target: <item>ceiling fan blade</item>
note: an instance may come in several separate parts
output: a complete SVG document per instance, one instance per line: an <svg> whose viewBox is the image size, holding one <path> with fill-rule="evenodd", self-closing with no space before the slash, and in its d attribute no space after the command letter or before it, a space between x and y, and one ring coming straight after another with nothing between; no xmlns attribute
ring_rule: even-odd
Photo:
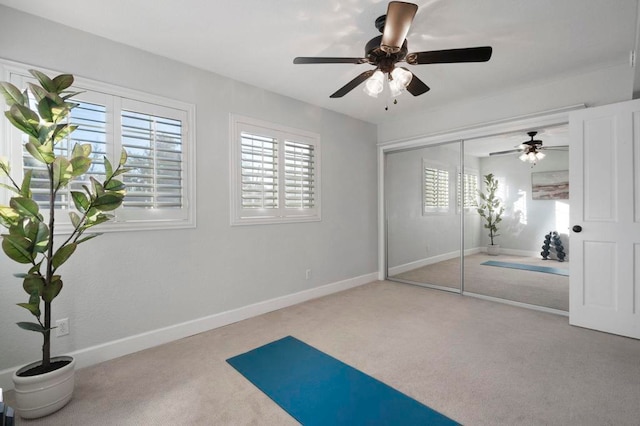
<svg viewBox="0 0 640 426"><path fill-rule="evenodd" d="M365 63L369 63L369 60L366 58L358 58L336 57L296 57L293 61L294 64L318 64L339 63L360 64Z"/></svg>
<svg viewBox="0 0 640 426"><path fill-rule="evenodd" d="M491 58L492 52L492 47L488 46L482 47L452 49L411 53L406 56L406 62L413 65L423 64L444 63L477 62L486 62Z"/></svg>
<svg viewBox="0 0 640 426"><path fill-rule="evenodd" d="M431 89L414 74L410 82L406 88L406 90L414 96L418 96L430 90ZM405 69L407 68L402 68Z"/></svg>
<svg viewBox="0 0 640 426"><path fill-rule="evenodd" d="M331 95L330 94L330 98L338 98L342 97L366 80L376 71L374 68L373 70L369 70L362 73Z"/></svg>
<svg viewBox="0 0 640 426"><path fill-rule="evenodd" d="M384 52L391 53L396 53L401 49L409 30L418 8L417 4L395 1L391 1L388 6L383 34L380 47Z"/></svg>
<svg viewBox="0 0 640 426"><path fill-rule="evenodd" d="M509 154L516 153L521 153L522 151L523 150L515 149L513 150L501 151L497 152L493 152L489 153L489 156L493 156Z"/></svg>
<svg viewBox="0 0 640 426"><path fill-rule="evenodd" d="M537 149L544 150L551 150L566 151L570 148L569 147L568 145L561 145L557 146L544 146Z"/></svg>

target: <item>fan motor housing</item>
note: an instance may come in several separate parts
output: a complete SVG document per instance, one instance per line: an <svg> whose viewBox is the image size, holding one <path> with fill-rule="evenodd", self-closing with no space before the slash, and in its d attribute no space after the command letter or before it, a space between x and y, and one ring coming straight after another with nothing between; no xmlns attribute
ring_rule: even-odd
<svg viewBox="0 0 640 426"><path fill-rule="evenodd" d="M394 64L404 59L408 52L407 41L404 41L400 51L393 53L384 52L380 47L382 39L382 35L375 37L368 42L365 47L365 55L369 62L370 63L379 67L384 72L389 72L393 70Z"/></svg>

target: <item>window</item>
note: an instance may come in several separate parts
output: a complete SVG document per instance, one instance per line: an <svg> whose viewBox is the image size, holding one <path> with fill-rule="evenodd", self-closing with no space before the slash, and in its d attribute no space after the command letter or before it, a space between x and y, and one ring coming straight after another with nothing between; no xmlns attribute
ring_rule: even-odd
<svg viewBox="0 0 640 426"><path fill-rule="evenodd" d="M127 192L123 205L112 213L116 217L111 221L100 225L100 231L160 228L182 228L195 226L194 180L195 172L195 142L193 133L188 130L194 129L195 109L192 105L76 77L72 90L82 92L72 98L78 105L70 114L70 121L80 127L67 139L56 145L56 154L69 154L77 143L89 143L92 147L92 165L86 174L76 179L66 191L59 191L55 209L65 210L74 208L70 192L89 184L91 175L102 180L105 172L103 156L107 156L115 164L119 160L121 147L127 151L128 159L126 166L129 171L121 177L127 187ZM4 150L12 154L12 164L19 164L18 152L22 157L22 172L33 170L32 189L36 200L45 208L47 199L45 169L40 163L34 162L22 147L24 135L11 127L10 143L5 147L0 146L0 156ZM5 69L10 81L19 88L26 88L26 83L35 81L26 68L0 62L0 67ZM63 233L71 229L70 222L64 222L67 215L57 215L58 227ZM59 74L55 72L44 72L51 76ZM19 172L14 165L14 172Z"/></svg>
<svg viewBox="0 0 640 426"><path fill-rule="evenodd" d="M231 205L231 225L315 221L320 220L320 150L319 135L309 132L289 128L232 114L231 119Z"/></svg>
<svg viewBox="0 0 640 426"><path fill-rule="evenodd" d="M434 165L423 162L423 214L439 212L441 213L449 211L449 171Z"/></svg>
<svg viewBox="0 0 640 426"><path fill-rule="evenodd" d="M478 192L478 173L476 172L464 170L466 171L463 173L458 172L457 189L457 206L459 212L462 205L464 209L473 209L477 204Z"/></svg>

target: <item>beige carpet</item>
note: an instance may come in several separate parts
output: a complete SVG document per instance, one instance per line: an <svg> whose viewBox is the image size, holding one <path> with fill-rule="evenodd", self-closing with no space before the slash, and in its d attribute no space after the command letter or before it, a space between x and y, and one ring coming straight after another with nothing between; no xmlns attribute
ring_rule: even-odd
<svg viewBox="0 0 640 426"><path fill-rule="evenodd" d="M77 391L69 406L42 420L19 422L26 425L123 425L296 425L291 417L226 363L226 359L287 335L292 335L388 384L465 425L638 425L640 415L640 341L569 326L565 317L411 285L388 282L376 282L325 297L77 371Z"/></svg>
<svg viewBox="0 0 640 426"><path fill-rule="evenodd" d="M527 264L565 269L569 270L569 263L552 260L544 260L540 258L504 255L492 256L483 253L465 256L465 291L560 310L569 311L569 277L538 272L483 265L480 264L488 260ZM396 275L390 278L420 283L424 283L453 288L460 288L460 260L457 258L425 266Z"/></svg>

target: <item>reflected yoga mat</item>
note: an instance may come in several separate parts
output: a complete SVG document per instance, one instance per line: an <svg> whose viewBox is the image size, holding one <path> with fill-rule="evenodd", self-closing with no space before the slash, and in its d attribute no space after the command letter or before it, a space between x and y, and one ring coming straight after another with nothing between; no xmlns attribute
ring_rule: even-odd
<svg viewBox="0 0 640 426"><path fill-rule="evenodd" d="M298 421L304 425L458 425L458 423L387 385L291 336L288 336L227 360L226 361Z"/></svg>
<svg viewBox="0 0 640 426"><path fill-rule="evenodd" d="M565 276L569 276L569 270L560 268L540 266L507 262L497 261L487 261L481 264L483 265L501 267L524 270L547 273Z"/></svg>

